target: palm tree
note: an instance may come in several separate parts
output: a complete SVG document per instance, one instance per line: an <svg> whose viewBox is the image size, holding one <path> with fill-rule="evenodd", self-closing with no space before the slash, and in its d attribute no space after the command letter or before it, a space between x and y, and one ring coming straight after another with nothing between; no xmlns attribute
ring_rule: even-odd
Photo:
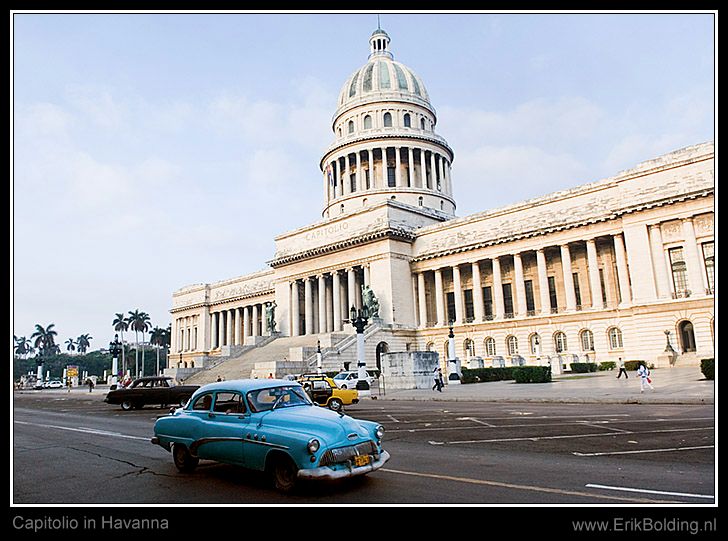
<svg viewBox="0 0 728 541"><path fill-rule="evenodd" d="M135 342L136 346L135 355L135 360L136 366L135 366L137 377L139 377L138 344L139 346L138 336L138 332L142 332L144 340L144 334L149 328L149 315L137 309L134 311L129 311L129 314L128 318L129 326L135 333ZM144 350L142 350L142 372L143 374Z"/></svg>
<svg viewBox="0 0 728 541"><path fill-rule="evenodd" d="M154 345L156 350L156 372L158 376L160 372L160 349L165 346L166 336L166 330L158 327L154 327L150 333L150 343Z"/></svg>
<svg viewBox="0 0 728 541"><path fill-rule="evenodd" d="M90 342L93 338L88 333L80 335L77 339L77 343L79 352L85 354L87 350L90 346Z"/></svg>
<svg viewBox="0 0 728 541"><path fill-rule="evenodd" d="M129 320L125 318L123 313L115 313L116 318L112 323L114 330L121 333L122 351L122 371L125 375L126 371L125 350L123 332L129 329Z"/></svg>
<svg viewBox="0 0 728 541"><path fill-rule="evenodd" d="M25 336L18 338L14 336L15 345L15 349L14 353L19 356L26 356L30 353L31 349L31 343Z"/></svg>
<svg viewBox="0 0 728 541"><path fill-rule="evenodd" d="M31 340L34 339L34 346L39 349L39 353L41 356L47 353L52 354L59 350L58 346L55 343L55 336L57 336L57 332L52 328L56 325L52 323L45 328L38 324L35 325L35 331L31 336Z"/></svg>
<svg viewBox="0 0 728 541"><path fill-rule="evenodd" d="M73 338L69 338L66 342L68 352L69 351L74 351L76 348L76 343ZM80 351L80 346L79 349Z"/></svg>

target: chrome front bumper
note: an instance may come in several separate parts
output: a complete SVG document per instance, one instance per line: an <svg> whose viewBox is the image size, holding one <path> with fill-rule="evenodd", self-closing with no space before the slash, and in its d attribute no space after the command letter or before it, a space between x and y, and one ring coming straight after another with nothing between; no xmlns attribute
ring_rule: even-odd
<svg viewBox="0 0 728 541"><path fill-rule="evenodd" d="M327 466L309 469L300 469L298 472L298 479L325 480L333 480L346 478L366 474L381 468L390 458L390 454L386 451L382 450L380 454L379 459L366 466L343 468L335 470Z"/></svg>

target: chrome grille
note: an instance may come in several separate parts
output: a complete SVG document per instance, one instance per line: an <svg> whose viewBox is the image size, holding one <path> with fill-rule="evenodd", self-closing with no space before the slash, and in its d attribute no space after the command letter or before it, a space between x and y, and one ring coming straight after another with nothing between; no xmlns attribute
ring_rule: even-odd
<svg viewBox="0 0 728 541"><path fill-rule="evenodd" d="M327 450L322 456L320 460L320 466L326 466L343 463L352 460L354 456L361 455L377 454L377 448L375 443L371 440L354 445Z"/></svg>

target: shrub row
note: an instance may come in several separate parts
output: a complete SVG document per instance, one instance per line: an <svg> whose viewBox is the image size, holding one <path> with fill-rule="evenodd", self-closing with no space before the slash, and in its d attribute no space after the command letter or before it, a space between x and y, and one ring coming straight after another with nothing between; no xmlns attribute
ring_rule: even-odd
<svg viewBox="0 0 728 541"><path fill-rule="evenodd" d="M706 359L701 359L701 371L706 379L710 380L714 380L714 358L710 358Z"/></svg>
<svg viewBox="0 0 728 541"><path fill-rule="evenodd" d="M478 368L472 369L466 368L462 368L462 383L472 383L510 380L514 379L513 371L519 367L495 367L493 368Z"/></svg>
<svg viewBox="0 0 728 541"><path fill-rule="evenodd" d="M612 370L616 368L616 363L613 361L603 361L605 362L600 362L598 368L599 371L603 371Z"/></svg>
<svg viewBox="0 0 728 541"><path fill-rule="evenodd" d="M551 382L551 366L524 366L522 367L516 367L513 371L514 378L516 383L544 383Z"/></svg>
<svg viewBox="0 0 728 541"><path fill-rule="evenodd" d="M570 366L572 373L578 373L597 372L597 363L584 363L578 362L580 363L571 363Z"/></svg>

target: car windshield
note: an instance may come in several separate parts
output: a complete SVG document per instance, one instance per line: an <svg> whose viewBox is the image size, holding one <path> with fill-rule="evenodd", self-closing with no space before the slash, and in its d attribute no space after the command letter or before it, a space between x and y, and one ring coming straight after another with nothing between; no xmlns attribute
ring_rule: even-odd
<svg viewBox="0 0 728 541"><path fill-rule="evenodd" d="M253 412L261 412L270 410L274 408L290 407L304 405L312 405L307 395L300 386L278 386L276 387L261 389L249 392L247 395L248 404Z"/></svg>
<svg viewBox="0 0 728 541"><path fill-rule="evenodd" d="M340 373L336 375L335 375L333 379L337 380L346 379L347 375L347 373Z"/></svg>

